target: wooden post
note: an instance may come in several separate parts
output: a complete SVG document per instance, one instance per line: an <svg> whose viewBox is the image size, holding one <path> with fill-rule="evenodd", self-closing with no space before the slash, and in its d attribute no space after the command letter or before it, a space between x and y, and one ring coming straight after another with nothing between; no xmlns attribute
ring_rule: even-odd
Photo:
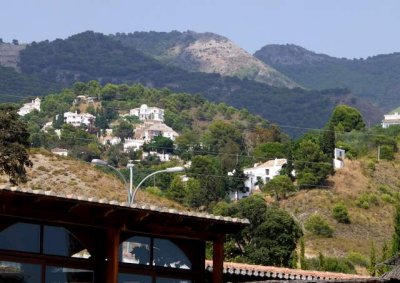
<svg viewBox="0 0 400 283"><path fill-rule="evenodd" d="M106 254L106 260L107 258L106 267L106 282L109 283L117 283L118 281L118 255L119 243L120 233L119 229L115 228L109 228L107 233Z"/></svg>
<svg viewBox="0 0 400 283"><path fill-rule="evenodd" d="M212 282L215 283L222 283L223 281L223 271L224 251L223 247L224 241L224 235L219 235L217 239L213 241L213 263Z"/></svg>

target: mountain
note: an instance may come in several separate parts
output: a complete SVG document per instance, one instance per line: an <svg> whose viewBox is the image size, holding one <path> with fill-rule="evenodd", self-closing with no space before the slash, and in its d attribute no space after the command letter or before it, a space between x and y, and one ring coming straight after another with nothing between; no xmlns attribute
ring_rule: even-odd
<svg viewBox="0 0 400 283"><path fill-rule="evenodd" d="M211 33L197 33L192 31L182 32L173 31L169 33L163 32L138 32L126 34L119 33L112 37L118 40L127 46L131 46L160 61L170 65L176 66L189 71L211 73L217 73L224 76L235 76L265 83L272 86L293 88L300 86L291 80L266 64L254 57L225 37Z"/></svg>
<svg viewBox="0 0 400 283"><path fill-rule="evenodd" d="M389 111L400 105L400 53L396 53L371 57L364 59L355 59L351 60L343 58L337 58L322 54L316 53L295 45L288 44L286 45L267 45L255 52L254 56L275 68L303 86L313 89L338 88L347 88L357 96L369 100L384 111Z"/></svg>
<svg viewBox="0 0 400 283"><path fill-rule="evenodd" d="M19 55L20 51L24 49L27 45L19 45L7 43L0 43L0 66L9 67L16 69L14 70L19 70Z"/></svg>
<svg viewBox="0 0 400 283"><path fill-rule="evenodd" d="M129 84L140 83L146 86L161 88L166 87L176 92L185 92L193 94L200 94L208 100L216 102L223 102L238 108L246 108L253 113L259 115L273 123L289 126L286 131L292 134L303 132L299 128L320 128L326 123L334 107L339 103L347 103L351 106L357 107L371 124L377 123L381 118L381 111L366 101L351 94L347 89L336 89L317 91L312 91L299 88L291 88L276 87L244 78L231 77L213 73L191 72L170 64L166 64L140 51L109 36L88 31L70 37L64 40L59 39L52 41L33 42L20 52L20 73L11 68L0 67L0 101L15 101L12 96L19 97L43 96L70 86L78 81L98 80L103 86L108 83Z"/></svg>

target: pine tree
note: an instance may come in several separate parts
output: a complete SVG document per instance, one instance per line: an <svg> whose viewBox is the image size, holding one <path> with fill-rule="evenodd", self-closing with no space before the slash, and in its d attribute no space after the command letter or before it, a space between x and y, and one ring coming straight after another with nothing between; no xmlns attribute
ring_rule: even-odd
<svg viewBox="0 0 400 283"><path fill-rule="evenodd" d="M321 143L321 148L324 154L332 158L334 157L335 141L335 133L333 123L329 122L322 136Z"/></svg>
<svg viewBox="0 0 400 283"><path fill-rule="evenodd" d="M393 256L397 255L400 251L400 205L397 205L396 208L394 219L394 232L392 236L392 254Z"/></svg>

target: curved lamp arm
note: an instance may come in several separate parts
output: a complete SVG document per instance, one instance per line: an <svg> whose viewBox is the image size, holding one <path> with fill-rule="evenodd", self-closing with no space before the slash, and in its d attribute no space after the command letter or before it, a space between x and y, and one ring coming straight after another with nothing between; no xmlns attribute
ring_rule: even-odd
<svg viewBox="0 0 400 283"><path fill-rule="evenodd" d="M159 173L164 173L164 172L168 173L172 173L181 172L185 170L185 168L183 167L172 167L166 169L157 171L150 174L145 177L136 187L133 191L132 196L131 194L130 202L129 204L131 205L135 199L137 192L142 184L150 177L155 175Z"/></svg>
<svg viewBox="0 0 400 283"><path fill-rule="evenodd" d="M119 176L123 181L128 192L128 202L130 205L131 201L131 198L129 186L125 178L121 172L117 169L114 167L110 165L106 162L100 159L93 159L91 162L92 164L100 166L104 166L112 169L117 172Z"/></svg>

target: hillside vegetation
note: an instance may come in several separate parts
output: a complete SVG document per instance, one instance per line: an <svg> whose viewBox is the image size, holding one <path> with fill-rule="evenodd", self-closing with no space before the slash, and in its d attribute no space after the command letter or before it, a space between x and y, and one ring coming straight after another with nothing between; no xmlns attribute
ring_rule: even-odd
<svg viewBox="0 0 400 283"><path fill-rule="evenodd" d="M298 88L291 89L274 87L244 78L231 77L213 73L190 72L175 66L164 63L116 40L112 37L92 32L86 32L69 37L64 40L46 41L29 44L20 54L21 58L20 63L21 73L17 73L10 69L1 68L0 73L0 101L16 101L13 97L45 95L60 91L64 87L69 86L78 81L98 80L101 85L109 83L122 83L131 84L139 82L146 86L162 88L167 87L175 92L185 92L193 94L199 94L211 101L219 103L223 102L237 108L246 108L253 113L259 115L272 122L288 126L285 130L292 134L298 134L303 132L295 129L299 127L312 128L320 128L325 124L333 108L341 102L358 108L372 124L380 120L381 112L371 104L353 95L346 89L337 89L318 91L311 91Z"/></svg>
<svg viewBox="0 0 400 283"><path fill-rule="evenodd" d="M254 54L255 57L270 65L294 80L298 83L312 89L322 89L338 87L343 87L348 89L359 97L367 99L377 105L383 110L387 112L399 106L399 94L400 86L399 82L400 72L400 54L398 53L369 57L365 59L353 59L337 58L322 54L318 54L295 45L266 45Z"/></svg>

